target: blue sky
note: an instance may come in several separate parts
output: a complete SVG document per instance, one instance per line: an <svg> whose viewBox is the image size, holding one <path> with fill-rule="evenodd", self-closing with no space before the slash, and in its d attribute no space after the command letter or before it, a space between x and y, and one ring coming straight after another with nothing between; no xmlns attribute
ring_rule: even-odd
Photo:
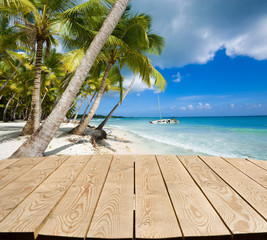
<svg viewBox="0 0 267 240"><path fill-rule="evenodd" d="M152 62L167 80L167 87L165 91L160 93L153 86L151 90L138 79L132 90L115 114L125 116L159 116L157 100L157 94L160 98L162 116L229 116L252 115L267 115L267 0L235 0L231 1L219 0L208 1L204 0L164 0L164 4L159 0L134 0L131 5L134 11L150 13L153 18L153 30L166 38L166 48L161 57L152 57ZM109 93L103 99L97 112L99 114L107 114L118 100L118 93ZM125 88L133 77L131 73L125 72Z"/></svg>

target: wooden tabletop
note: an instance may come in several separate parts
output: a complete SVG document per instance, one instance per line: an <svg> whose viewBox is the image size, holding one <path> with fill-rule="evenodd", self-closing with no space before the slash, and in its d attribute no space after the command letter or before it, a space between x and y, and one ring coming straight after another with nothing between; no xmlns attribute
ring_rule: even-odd
<svg viewBox="0 0 267 240"><path fill-rule="evenodd" d="M30 239L150 239L254 239L267 239L267 161L200 156L148 155L95 155L91 156L58 156L39 158L9 159L0 161L0 240L19 239Z"/></svg>

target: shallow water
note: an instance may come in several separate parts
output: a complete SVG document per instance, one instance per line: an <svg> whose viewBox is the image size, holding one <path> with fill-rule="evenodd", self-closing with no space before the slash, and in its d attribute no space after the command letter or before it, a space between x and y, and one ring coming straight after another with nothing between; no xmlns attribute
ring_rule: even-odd
<svg viewBox="0 0 267 240"><path fill-rule="evenodd" d="M232 157L250 158L267 160L267 116L257 116L253 117L197 117L179 118L180 124L150 124L149 121L158 118L131 118L111 119L106 126L116 127L122 130L130 132L135 135L137 141L142 144L151 149L151 153L160 154L177 154L182 155L193 154ZM91 122L96 125L102 121L100 118Z"/></svg>

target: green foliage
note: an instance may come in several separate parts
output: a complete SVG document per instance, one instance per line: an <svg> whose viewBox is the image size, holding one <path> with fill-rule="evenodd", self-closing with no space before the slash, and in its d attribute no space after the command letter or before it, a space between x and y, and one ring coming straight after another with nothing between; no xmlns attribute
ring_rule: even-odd
<svg viewBox="0 0 267 240"><path fill-rule="evenodd" d="M19 112L24 113L30 108L34 77L34 65L37 39L44 41L44 46L41 73L42 84L41 88L42 110L42 116L46 117L51 111L78 67L87 49L102 25L115 0L90 0L78 5L79 0L55 0L51 1L43 0L0 0L0 86L8 80L13 73L15 74L0 92L0 96L3 96L0 103L0 118L6 103L15 92L16 94L7 113L11 115L15 105L19 102L17 117ZM113 66L107 78L105 91L120 91L121 97L123 93L123 78L121 71L125 68L140 76L147 85L151 87L151 79L155 79L155 85L159 90L164 90L166 82L162 75L153 67L149 58L151 54L160 55L164 48L164 39L152 31L152 19L150 15L143 13L133 14L129 6L98 56L81 89L77 99L89 90L89 96L100 88L101 82L108 63L112 62ZM59 41L68 52L64 54L56 52L52 47L58 45ZM71 117L75 111L76 100L66 116Z"/></svg>

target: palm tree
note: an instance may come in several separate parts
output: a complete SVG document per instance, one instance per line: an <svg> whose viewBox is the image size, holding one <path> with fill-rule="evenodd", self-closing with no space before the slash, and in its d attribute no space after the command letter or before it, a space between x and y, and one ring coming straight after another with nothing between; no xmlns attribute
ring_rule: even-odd
<svg viewBox="0 0 267 240"><path fill-rule="evenodd" d="M90 87L87 86L87 88L85 92L83 93L83 97L80 104L74 117L73 122L75 123L78 116L80 110L84 102L89 94L90 90Z"/></svg>
<svg viewBox="0 0 267 240"><path fill-rule="evenodd" d="M22 133L23 135L27 135L31 134L38 129L40 122L41 100L40 101L41 87L41 72L43 49L45 43L47 47L47 55L49 52L51 45L56 45L57 41L53 36L58 33L57 27L60 20L58 14L74 6L74 1L69 0L65 1L58 0L48 1L13 0L1 0L3 6L4 4L3 12L15 17L15 25L18 30L19 40L35 51L35 67L34 86L32 95L31 110L30 117L24 127Z"/></svg>
<svg viewBox="0 0 267 240"><path fill-rule="evenodd" d="M131 89L135 81L135 77L136 77L135 75L132 81L125 92L124 92L123 96L110 112L107 116L99 125L99 126L95 129L102 130L105 125L111 117L112 115L115 111L122 103L125 98ZM165 85L164 82L166 82L166 81L160 73L151 65L151 78L153 78L155 79L155 83L160 83L159 88L159 90L163 91L165 89Z"/></svg>
<svg viewBox="0 0 267 240"><path fill-rule="evenodd" d="M102 83L95 100L94 103L85 119L81 121L81 123L70 132L79 135L83 135L86 128L95 114L105 90L105 84L109 72L115 64L120 66L121 69L125 65L135 73L140 74L142 80L150 86L150 70L151 66L149 58L144 53L155 53L159 54L162 50L164 46L164 39L161 37L151 33L151 19L150 15L140 14L133 17L126 15L120 21L106 45L103 51L107 59L107 67L103 77ZM165 85L165 80L164 80L160 85Z"/></svg>
<svg viewBox="0 0 267 240"><path fill-rule="evenodd" d="M79 90L83 83L86 78L87 74L90 70L98 54L111 34L115 28L119 20L126 8L130 0L116 0L109 14L103 24L103 25L90 45L81 63L75 73L73 77L58 103L51 113L45 121L40 127L16 152L12 154L11 158L22 157L32 157L41 156L45 150L55 134L63 120Z"/></svg>
<svg viewBox="0 0 267 240"><path fill-rule="evenodd" d="M111 117L112 115L115 111L121 104L122 102L125 98L131 89L135 81L135 77L136 77L135 75L132 81L125 92L124 92L123 96L120 100L114 107L107 116L99 125L96 129L101 130L102 130L105 125Z"/></svg>

